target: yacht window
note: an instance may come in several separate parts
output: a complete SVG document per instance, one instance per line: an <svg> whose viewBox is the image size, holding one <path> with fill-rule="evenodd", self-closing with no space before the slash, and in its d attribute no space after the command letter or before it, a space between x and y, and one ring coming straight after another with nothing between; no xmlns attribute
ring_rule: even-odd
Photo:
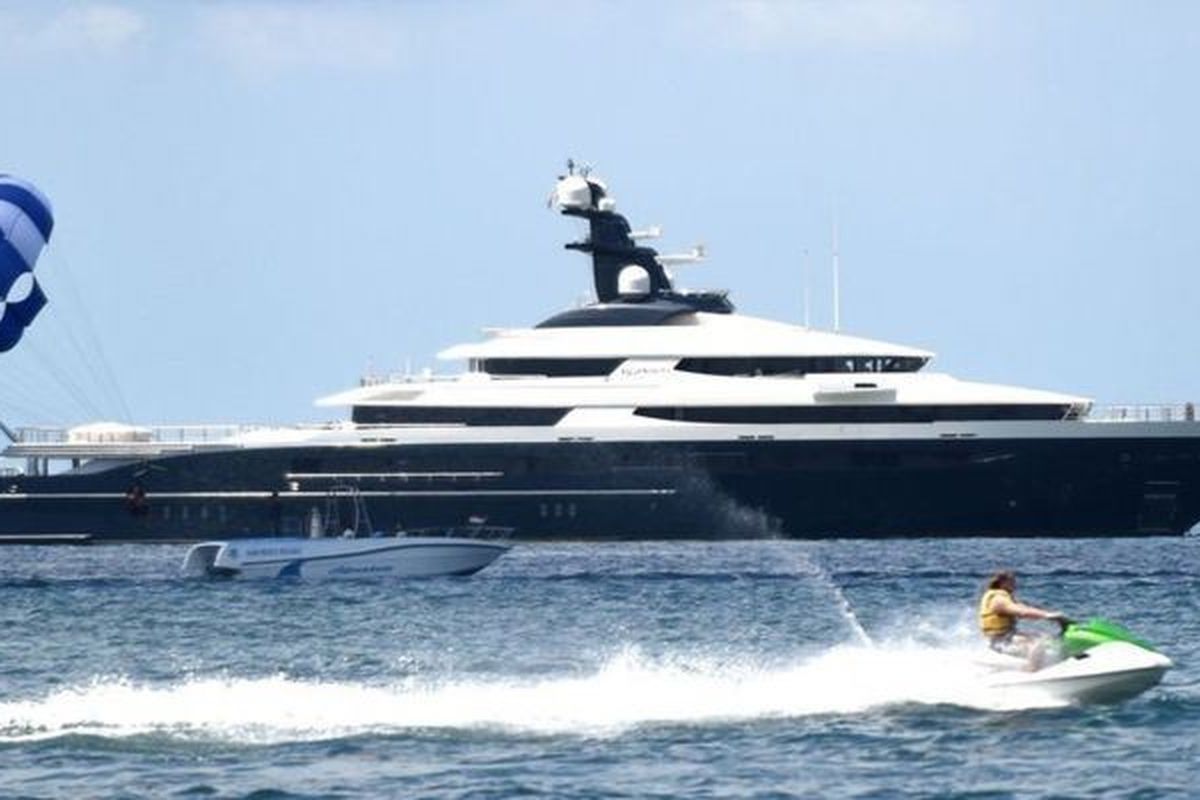
<svg viewBox="0 0 1200 800"><path fill-rule="evenodd" d="M552 377L592 377L609 375L623 362L623 358L594 358L572 359L550 358L492 358L479 361L479 369L489 374L498 375L540 375Z"/></svg>
<svg viewBox="0 0 1200 800"><path fill-rule="evenodd" d="M570 408L470 407L405 406L355 406L352 411L352 421L359 424L385 425L390 424L444 424L475 426L554 426L569 412Z"/></svg>
<svg viewBox="0 0 1200 800"><path fill-rule="evenodd" d="M847 356L815 356L793 357L789 356L713 357L683 358L678 362L676 369L680 371L729 376L765 376L818 373L914 372L920 370L928 361L922 357L878 356Z"/></svg>
<svg viewBox="0 0 1200 800"><path fill-rule="evenodd" d="M1050 420L1064 420L1070 406L1055 404L999 404L995 405L820 405L794 406L684 406L642 407L635 410L636 415L650 418L696 422L736 424L861 423L927 423L939 421Z"/></svg>

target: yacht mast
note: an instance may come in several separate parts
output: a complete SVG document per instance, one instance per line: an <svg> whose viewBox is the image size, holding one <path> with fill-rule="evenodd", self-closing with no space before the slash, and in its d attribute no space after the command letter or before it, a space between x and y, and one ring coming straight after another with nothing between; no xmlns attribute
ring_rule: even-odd
<svg viewBox="0 0 1200 800"><path fill-rule="evenodd" d="M805 328L811 328L810 307L810 287L805 266L807 259L808 253L807 249L803 251L801 265L803 292L803 323Z"/></svg>
<svg viewBox="0 0 1200 800"><path fill-rule="evenodd" d="M832 227L832 260L833 282L833 328L835 332L840 331L840 263L838 233L838 222L835 210Z"/></svg>

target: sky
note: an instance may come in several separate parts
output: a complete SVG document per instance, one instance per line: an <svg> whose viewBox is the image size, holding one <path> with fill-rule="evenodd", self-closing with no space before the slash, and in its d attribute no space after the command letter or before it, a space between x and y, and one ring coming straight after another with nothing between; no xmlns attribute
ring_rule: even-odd
<svg viewBox="0 0 1200 800"><path fill-rule="evenodd" d="M831 232L836 218L842 273L842 331L936 351L933 369L965 378L1070 392L1108 403L1200 402L1200 97L1200 3L919 2L915 0L614 2L236 2L31 2L0 2L0 68L6 75L0 118L0 169L35 182L53 202L57 227L36 271L51 302L15 350L0 354L0 420L12 426L107 420L143 423L320 421L340 415L312 401L354 385L365 372L459 368L435 358L446 346L480 338L482 328L530 326L590 293L586 258L561 249L581 231L546 208L546 198L567 157L594 166L636 228L661 224L660 250L676 253L702 241L710 259L681 276L690 288L727 288L741 312L802 323L806 287L814 327L831 327Z"/></svg>

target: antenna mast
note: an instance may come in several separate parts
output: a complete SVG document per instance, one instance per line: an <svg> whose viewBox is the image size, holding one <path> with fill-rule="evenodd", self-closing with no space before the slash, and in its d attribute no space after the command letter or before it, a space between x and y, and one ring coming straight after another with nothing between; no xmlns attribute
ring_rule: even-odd
<svg viewBox="0 0 1200 800"><path fill-rule="evenodd" d="M833 328L835 332L840 331L840 262L837 214L835 210L833 219L832 232L832 259L833 281Z"/></svg>
<svg viewBox="0 0 1200 800"><path fill-rule="evenodd" d="M803 251L801 265L803 293L803 323L805 328L811 328L810 311L810 288L807 276L807 271L804 266L807 259L808 253L807 249Z"/></svg>

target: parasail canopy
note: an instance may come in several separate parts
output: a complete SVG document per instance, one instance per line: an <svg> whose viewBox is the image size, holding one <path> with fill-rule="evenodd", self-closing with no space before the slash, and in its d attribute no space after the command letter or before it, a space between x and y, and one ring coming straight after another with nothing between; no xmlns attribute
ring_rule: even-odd
<svg viewBox="0 0 1200 800"><path fill-rule="evenodd" d="M32 273L38 257L49 238L53 227L53 217L49 201L35 186L13 176L0 174L0 352L11 349L20 339L25 329L48 302Z"/></svg>

